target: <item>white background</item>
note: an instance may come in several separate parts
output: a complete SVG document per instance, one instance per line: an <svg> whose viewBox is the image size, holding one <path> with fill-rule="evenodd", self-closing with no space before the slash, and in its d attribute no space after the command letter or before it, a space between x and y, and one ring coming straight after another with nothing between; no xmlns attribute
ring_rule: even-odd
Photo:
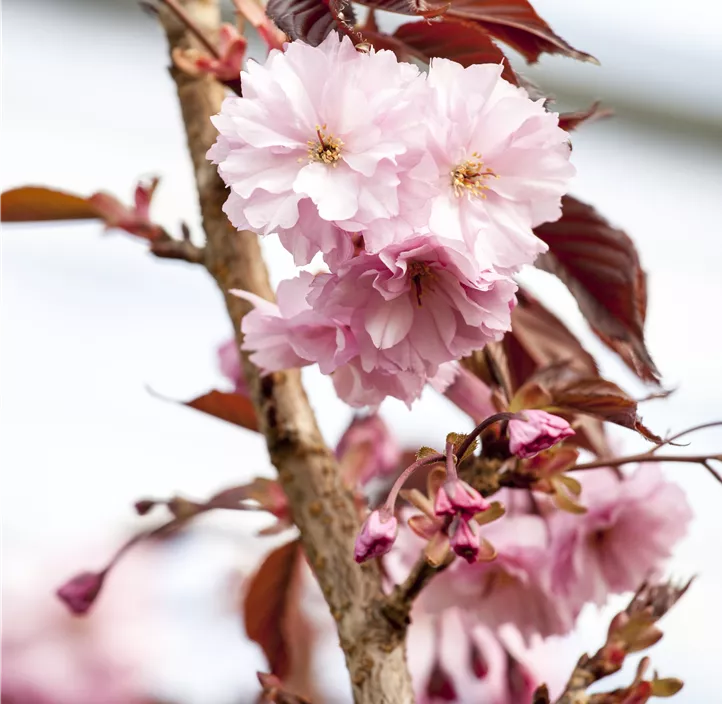
<svg viewBox="0 0 722 704"><path fill-rule="evenodd" d="M220 383L213 350L230 332L219 294L207 276L186 264L154 261L141 245L115 232L104 236L95 224L5 227L2 234L1 465L5 608L30 579L46 579L49 588L75 570L100 564L108 549L139 524L130 506L141 495L166 496L178 491L198 497L270 469L259 437L150 396L145 385L173 398L189 398ZM722 300L722 180L721 5L713 1L609 0L593 2L537 0L537 9L568 42L599 57L601 68L551 56L532 72L568 104L582 107L594 96L619 109L619 118L585 127L574 136L574 159L579 175L573 191L633 234L650 277L648 344L674 396L644 407L645 422L660 432L722 417L719 320ZM102 188L128 200L138 175L162 175L153 213L172 230L184 219L199 233L196 203L173 86L166 73L166 50L160 29L130 1L5 0L3 18L2 188L36 182L86 194ZM148 677L157 693L191 704L236 703L262 662L254 646L245 646L226 582L232 571L252 565L251 526L233 515L204 522L186 541L163 552L152 586L157 601L154 624L147 637L159 643ZM691 594L665 621L666 639L650 653L661 674L683 677L688 685L675 701L696 704L716 701L721 622L722 487L695 465L667 467L684 486L698 517L670 568L674 575L700 574ZM589 335L568 293L548 276L532 271L526 279L598 354L605 372L636 393L644 393L629 373ZM443 408L445 429L462 419L446 402L428 397L409 414L400 404L389 403L385 415L408 444L422 444L439 432L439 410ZM329 441L335 441L351 414L333 395L326 379L308 373L310 393ZM585 612L577 635L560 646L560 668L569 669L581 649L598 647L607 616ZM288 257L271 241L266 246L276 279L293 271ZM722 450L722 433L713 431L695 437L692 451ZM637 449L639 441L621 433L626 448Z"/></svg>

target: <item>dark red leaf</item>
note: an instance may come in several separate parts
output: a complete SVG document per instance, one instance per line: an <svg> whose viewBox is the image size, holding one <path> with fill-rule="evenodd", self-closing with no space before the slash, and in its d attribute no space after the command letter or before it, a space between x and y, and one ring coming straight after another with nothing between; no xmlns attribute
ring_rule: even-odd
<svg viewBox="0 0 722 704"><path fill-rule="evenodd" d="M552 365L536 373L519 393L523 396L540 398L540 406L552 407L558 413L571 415L579 413L635 430L653 442L661 442L660 438L644 426L637 414L638 403L616 384L600 377L586 377L568 365L561 363Z"/></svg>
<svg viewBox="0 0 722 704"><path fill-rule="evenodd" d="M44 187L28 186L14 189L4 192L1 197L0 218L1 222L22 222L64 220L95 219L99 218L98 212L88 200L76 195Z"/></svg>
<svg viewBox="0 0 722 704"><path fill-rule="evenodd" d="M483 28L477 24L461 20L446 19L442 21L425 22L421 21L407 23L398 28L392 37L408 49L409 54L427 62L433 57L446 58L457 62L464 66L482 63L504 63L503 77L511 83L517 84L517 78L503 53Z"/></svg>
<svg viewBox="0 0 722 704"><path fill-rule="evenodd" d="M597 376L598 370L596 362L565 324L525 290L520 289L517 295L518 302L512 314L512 330L504 338L512 385L517 388L539 369L558 362L566 362L571 367L588 376Z"/></svg>
<svg viewBox="0 0 722 704"><path fill-rule="evenodd" d="M342 34L350 34L355 20L353 9L350 3L342 0L269 0L266 6L266 12L276 25L292 39L300 39L314 46L319 45L331 31L336 31Z"/></svg>
<svg viewBox="0 0 722 704"><path fill-rule="evenodd" d="M252 402L246 397L240 394L223 392L217 390L213 390L203 395L185 403L185 405L239 426L254 431L258 431L258 420Z"/></svg>
<svg viewBox="0 0 722 704"><path fill-rule="evenodd" d="M622 231L613 227L590 206L566 195L563 199L563 214L559 221L545 224L535 230L536 234L549 245L549 252L537 259L537 266L558 276L567 286L576 299L580 309L596 334L611 348L644 380L658 382L661 377L644 343L644 328L647 300L646 277L640 265L638 254L631 239Z"/></svg>
<svg viewBox="0 0 722 704"><path fill-rule="evenodd" d="M512 314L512 329L502 340L509 371L509 376L513 390L518 388L539 370L551 364L564 362L584 376L593 377L599 376L596 362L566 325L525 290L521 289L517 295L518 303ZM589 415L575 419L575 436L568 441L599 456L604 456L610 453L602 421Z"/></svg>
<svg viewBox="0 0 722 704"><path fill-rule="evenodd" d="M260 645L266 656L273 674L282 679L288 674L290 667L290 649L287 640L284 626L300 552L300 542L296 540L281 546L270 553L251 580L246 594L243 607L245 627L248 637Z"/></svg>
<svg viewBox="0 0 722 704"><path fill-rule="evenodd" d="M606 108L602 108L600 101L596 101L585 110L559 114L559 126L566 131L571 131L577 128L581 124L587 122L591 122L609 117L614 114L613 110Z"/></svg>
<svg viewBox="0 0 722 704"><path fill-rule="evenodd" d="M357 0L359 3L368 7L398 14L408 15L429 18L437 17L443 14L448 10L450 3L446 2L431 3L424 0Z"/></svg>
<svg viewBox="0 0 722 704"><path fill-rule="evenodd" d="M552 31L548 24L538 15L527 0L452 0L451 6L447 13L448 17L459 17L479 22L489 33L521 53L530 64L536 62L541 53L562 54L579 60L597 62L594 57L575 49Z"/></svg>

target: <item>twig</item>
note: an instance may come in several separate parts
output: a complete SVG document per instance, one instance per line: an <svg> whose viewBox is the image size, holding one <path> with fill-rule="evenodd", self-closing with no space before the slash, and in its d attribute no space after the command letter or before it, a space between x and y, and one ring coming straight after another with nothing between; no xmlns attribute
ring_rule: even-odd
<svg viewBox="0 0 722 704"><path fill-rule="evenodd" d="M395 587L393 591L388 597L382 608L383 615L398 629L404 629L410 622L409 615L415 600L423 589L433 577L446 569L452 563L446 562L437 567L430 565L422 554L415 564L406 579Z"/></svg>
<svg viewBox="0 0 722 704"><path fill-rule="evenodd" d="M176 0L158 0L170 9L187 28L211 54L215 59L220 59L221 55L217 48L208 38L198 25L193 19Z"/></svg>
<svg viewBox="0 0 722 704"><path fill-rule="evenodd" d="M650 647L662 637L662 633L656 626L656 622L666 614L669 610L687 591L693 580L689 580L686 584L680 586L670 583L655 585L644 583L635 594L625 610L614 617L610 625L605 644L592 656L585 654L580 657L562 693L555 704L576 704L583 701L592 701L585 693L586 689L594 683L621 670L627 655ZM533 701L537 704L547 704L549 701L547 688L543 685L538 688ZM604 699L600 701L612 701Z"/></svg>
<svg viewBox="0 0 722 704"><path fill-rule="evenodd" d="M404 632L399 632L381 613L380 606L384 599L380 568L373 560L360 568L353 559L355 537L361 525L352 493L345 487L333 454L325 445L296 369L260 378L258 369L243 355L244 373L268 449L290 506L292 519L300 531L304 550L335 620L350 673L355 704L412 704L414 692L405 661ZM270 301L274 298L256 234L247 231L237 232L229 223L222 209L227 196L225 186L205 154L218 136L209 118L219 112L225 91L223 86L208 76L190 76L172 66L170 72L176 85L198 190L206 241L204 263L221 290L240 345L242 341L241 322L251 305L228 292L232 289L244 289ZM173 0L207 36L216 36L220 22L219 0ZM190 48L193 30L165 5L161 5L159 15L172 50Z"/></svg>
<svg viewBox="0 0 722 704"><path fill-rule="evenodd" d="M715 478L718 482L722 483L722 476L709 464L710 460L722 461L722 455L701 455L691 456L659 455L654 454L654 450L645 453L617 458L602 459L576 465L568 471L581 471L605 467L616 467L626 464L645 462L664 462L687 463L699 464L705 467Z"/></svg>
<svg viewBox="0 0 722 704"><path fill-rule="evenodd" d="M187 240L177 240L170 238L155 241L150 243L150 249L151 253L160 258L175 259L197 264L203 264L205 259L205 250L195 245L191 242Z"/></svg>

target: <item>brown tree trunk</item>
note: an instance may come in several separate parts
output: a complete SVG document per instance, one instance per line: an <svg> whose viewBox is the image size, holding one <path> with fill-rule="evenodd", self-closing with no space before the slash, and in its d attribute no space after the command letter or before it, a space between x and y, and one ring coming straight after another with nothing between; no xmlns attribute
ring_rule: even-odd
<svg viewBox="0 0 722 704"><path fill-rule="evenodd" d="M345 653L356 704L410 704L414 697L405 660L405 629L391 623L382 613L381 575L375 562L359 567L353 560L354 538L360 524L351 494L343 487L334 455L325 445L296 369L259 378L258 370L244 357L244 369L272 461L289 500L294 521L299 528L305 551L338 627L339 641ZM207 238L204 263L223 294L239 343L241 319L250 306L227 292L236 287L272 300L273 294L255 233L235 231L221 209L228 193L214 168L205 155L217 136L209 118L218 112L226 90L211 78L190 76L173 67L170 72L176 84L198 191L204 230ZM191 18L210 37L215 38L219 25L218 0L177 0ZM171 49L192 47L194 41L184 25L163 5L160 15Z"/></svg>

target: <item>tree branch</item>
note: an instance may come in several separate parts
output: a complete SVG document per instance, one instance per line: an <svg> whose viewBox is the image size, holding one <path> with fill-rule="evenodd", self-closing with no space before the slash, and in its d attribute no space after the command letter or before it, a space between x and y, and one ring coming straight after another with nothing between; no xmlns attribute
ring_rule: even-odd
<svg viewBox="0 0 722 704"><path fill-rule="evenodd" d="M351 494L343 485L334 456L325 445L296 369L260 378L258 370L244 354L244 372L271 457L289 501L293 519L300 530L304 549L338 626L339 637L350 673L356 704L411 704L414 694L405 661L404 629L399 629L382 614L381 572L375 562L359 567L353 560L354 539L361 524ZM221 210L227 192L213 165L206 158L206 153L217 137L209 118L219 112L225 89L208 76L190 76L173 67L169 70L175 81L195 175L206 238L204 264L217 283L223 295L239 344L242 340L241 321L250 304L228 293L232 288L244 289L272 301L273 295L256 234L234 230ZM206 37L215 37L220 23L218 0L177 0L187 15ZM159 15L172 50L192 48L194 39L186 25L164 5L159 8Z"/></svg>

